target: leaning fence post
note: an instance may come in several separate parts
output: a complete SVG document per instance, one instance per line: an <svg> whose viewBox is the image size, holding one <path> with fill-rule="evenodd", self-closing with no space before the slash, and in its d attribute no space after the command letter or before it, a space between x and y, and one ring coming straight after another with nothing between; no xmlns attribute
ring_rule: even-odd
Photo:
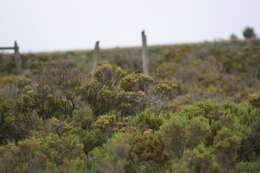
<svg viewBox="0 0 260 173"><path fill-rule="evenodd" d="M99 55L100 49L99 45L100 43L101 42L97 41L96 40L95 47L93 54L93 59L92 70L93 72L96 68Z"/></svg>
<svg viewBox="0 0 260 173"><path fill-rule="evenodd" d="M149 64L148 56L147 41L147 37L144 30L143 32L142 30L142 35L141 33L142 37L142 58L143 72L145 75L149 75L149 66L148 68Z"/></svg>
<svg viewBox="0 0 260 173"><path fill-rule="evenodd" d="M21 58L19 50L19 47L17 41L14 42L14 46L15 60L16 68L16 72L19 73L21 72L21 64L22 66Z"/></svg>

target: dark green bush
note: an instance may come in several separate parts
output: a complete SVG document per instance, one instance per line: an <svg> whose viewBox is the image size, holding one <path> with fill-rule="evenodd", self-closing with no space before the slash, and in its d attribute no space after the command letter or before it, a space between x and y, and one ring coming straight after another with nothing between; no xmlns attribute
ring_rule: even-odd
<svg viewBox="0 0 260 173"><path fill-rule="evenodd" d="M138 113L135 118L135 123L140 129L144 130L151 129L155 130L159 130L159 129L163 122L163 119L158 115L156 115L152 112L148 110L145 110L145 111Z"/></svg>
<svg viewBox="0 0 260 173"><path fill-rule="evenodd" d="M143 134L137 133L133 138L131 142L131 148L130 152L131 156L134 160L136 163L151 162L155 164L163 164L167 161L168 157L167 151L166 149L166 145L163 141L159 134L150 129L143 132Z"/></svg>
<svg viewBox="0 0 260 173"><path fill-rule="evenodd" d="M243 32L243 35L245 39L255 39L256 38L256 34L255 33L254 28L250 27L246 27Z"/></svg>
<svg viewBox="0 0 260 173"><path fill-rule="evenodd" d="M260 108L260 93L256 93L250 96L250 101L249 99L250 104L257 108Z"/></svg>
<svg viewBox="0 0 260 173"><path fill-rule="evenodd" d="M1 163L0 168L0 172L16 172L23 173L41 171L45 171L52 170L56 168L56 166L60 167L68 161L80 159L84 159L83 146L74 138L76 137L68 136L61 138L56 135L51 135L43 138L31 138L19 143L18 145L10 144L0 147L0 157Z"/></svg>
<svg viewBox="0 0 260 173"><path fill-rule="evenodd" d="M12 173L43 172L81 173L85 172L96 173L170 173L174 172L191 173L211 172L215 173L252 172L259 171L260 150L259 137L260 118L259 75L260 51L259 40L251 35L247 40L204 42L204 43L169 46L155 46L149 48L150 76L141 74L140 48L105 50L100 51L99 64L95 71L90 72L92 52L73 52L37 53L23 54L23 72L15 75L15 67L12 55L7 55L8 61L3 60L0 54L0 172Z"/></svg>
<svg viewBox="0 0 260 173"><path fill-rule="evenodd" d="M144 91L144 92L148 90L149 89L151 84L153 83L153 79L149 76L148 76L141 74L129 73L131 74L126 75L122 80L120 84L121 88L125 90L126 91L135 91L133 92L140 91Z"/></svg>

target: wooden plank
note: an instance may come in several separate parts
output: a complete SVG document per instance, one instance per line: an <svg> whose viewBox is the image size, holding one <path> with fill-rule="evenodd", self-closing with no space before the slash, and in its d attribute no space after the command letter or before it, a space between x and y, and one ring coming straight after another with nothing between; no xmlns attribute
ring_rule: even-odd
<svg viewBox="0 0 260 173"><path fill-rule="evenodd" d="M15 47L0 47L0 50L15 50Z"/></svg>

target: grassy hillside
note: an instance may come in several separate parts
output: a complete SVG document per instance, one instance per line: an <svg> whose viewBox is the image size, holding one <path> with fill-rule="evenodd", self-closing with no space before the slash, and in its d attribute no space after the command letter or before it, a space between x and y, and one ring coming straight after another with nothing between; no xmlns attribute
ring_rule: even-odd
<svg viewBox="0 0 260 173"><path fill-rule="evenodd" d="M91 72L93 51L78 51L23 54L23 71L19 74L15 74L15 66L12 55L0 55L0 172L15 172L20 173L37 172L138 173L176 172L181 173L191 172L198 173L217 172L221 173L246 172L255 172L260 171L260 60L260 41L223 41L149 47L149 60L150 76L142 75L141 48L118 48L101 50L96 70Z"/></svg>

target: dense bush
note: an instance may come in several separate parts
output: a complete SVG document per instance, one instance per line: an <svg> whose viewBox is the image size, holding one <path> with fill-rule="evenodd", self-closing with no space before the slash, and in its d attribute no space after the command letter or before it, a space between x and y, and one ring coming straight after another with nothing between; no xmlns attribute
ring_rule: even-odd
<svg viewBox="0 0 260 173"><path fill-rule="evenodd" d="M106 64L106 65L99 67L95 73L94 71L94 77L89 81L83 84L79 90L79 94L83 101L84 101L90 105L94 111L95 114L98 115L104 114L116 110L122 115L131 115L143 110L146 102L145 97L148 93L149 87L152 84L153 80L151 77L140 74L130 73L126 75L126 72L119 68L119 67Z"/></svg>
<svg viewBox="0 0 260 173"><path fill-rule="evenodd" d="M150 86L153 81L153 79L151 77L140 74L136 74L132 73L134 74L130 74L124 77L121 82L121 88L125 90L126 91L147 91L149 88L149 84Z"/></svg>
<svg viewBox="0 0 260 173"><path fill-rule="evenodd" d="M260 57L259 40L255 39L251 41L245 41L239 40L171 46L153 47L149 48L150 64L150 76L141 74L140 58L140 48L126 49L105 50L101 52L99 64L94 72L90 72L90 52L84 53L80 52L28 54L24 54L23 70L21 74L15 75L15 69L11 62L0 59L0 172L9 173L42 173L46 172L79 173L87 172L92 173L192 173L210 173L259 172L260 148L260 120L259 71Z"/></svg>
<svg viewBox="0 0 260 173"><path fill-rule="evenodd" d="M153 112L149 110L146 110L136 115L136 117L134 121L136 126L140 128L138 129L144 130L151 129L155 130L159 130L160 126L162 125L163 121L162 117L158 116L160 115L155 115Z"/></svg>
<svg viewBox="0 0 260 173"><path fill-rule="evenodd" d="M18 105L18 106L21 112L28 113L33 113L33 112L37 113L40 117L45 118L49 118L53 116L71 116L71 115L73 111L73 105L66 99L55 95L54 93L49 86L45 85L42 86L38 86L35 90L31 87L27 86L22 94L22 96L21 100Z"/></svg>
<svg viewBox="0 0 260 173"><path fill-rule="evenodd" d="M133 138L131 142L131 157L133 158L136 163L145 162L151 162L154 164L163 164L167 161L168 157L166 152L166 148L165 144L157 132L153 132L153 130L147 130L142 133L144 134L137 133Z"/></svg>
<svg viewBox="0 0 260 173"><path fill-rule="evenodd" d="M172 153L172 157L175 158L181 158L183 154L185 148L186 138L186 131L185 129L186 125L186 121L184 117L178 116L172 116L166 123L162 125L161 129L161 133L163 141L165 142L167 147L168 147L170 152Z"/></svg>
<svg viewBox="0 0 260 173"><path fill-rule="evenodd" d="M243 32L243 35L245 39L252 39L256 38L256 34L255 33L254 28L250 27L246 27Z"/></svg>
<svg viewBox="0 0 260 173"><path fill-rule="evenodd" d="M252 95L251 96L249 101L250 103L251 104L256 107L259 108L260 106L260 93L255 93Z"/></svg>
<svg viewBox="0 0 260 173"><path fill-rule="evenodd" d="M27 139L21 142L17 145L13 144L9 144L5 146L0 146L0 157L1 163L0 168L1 172L15 172L19 173L47 171L54 171L56 166L60 167L68 161L83 159L85 157L82 151L82 146L75 137L69 136L64 137L60 138L59 136L55 135L51 135L43 138L35 138Z"/></svg>

